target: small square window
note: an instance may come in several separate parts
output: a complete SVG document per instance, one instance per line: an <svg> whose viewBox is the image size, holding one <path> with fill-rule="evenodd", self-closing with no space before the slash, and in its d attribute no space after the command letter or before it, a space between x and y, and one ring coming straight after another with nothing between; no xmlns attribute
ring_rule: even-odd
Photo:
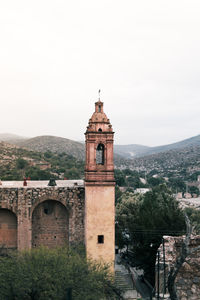
<svg viewBox="0 0 200 300"><path fill-rule="evenodd" d="M98 244L103 244L104 242L104 235L98 235Z"/></svg>

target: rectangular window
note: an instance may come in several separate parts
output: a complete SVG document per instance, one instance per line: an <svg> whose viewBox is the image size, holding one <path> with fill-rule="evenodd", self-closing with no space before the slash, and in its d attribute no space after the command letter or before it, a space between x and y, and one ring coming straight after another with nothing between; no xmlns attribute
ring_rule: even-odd
<svg viewBox="0 0 200 300"><path fill-rule="evenodd" d="M98 235L98 244L103 244L104 242L104 235Z"/></svg>

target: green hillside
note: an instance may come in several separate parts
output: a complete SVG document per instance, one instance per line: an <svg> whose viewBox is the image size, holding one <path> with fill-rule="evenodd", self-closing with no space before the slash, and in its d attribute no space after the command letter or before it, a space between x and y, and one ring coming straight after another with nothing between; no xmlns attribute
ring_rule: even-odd
<svg viewBox="0 0 200 300"><path fill-rule="evenodd" d="M29 149L34 151L45 152L50 151L56 153L65 153L69 155L72 155L78 159L79 159L83 160L85 156L85 149L84 144L64 138L53 136L40 136L24 140L17 142L15 140L15 144L21 147Z"/></svg>
<svg viewBox="0 0 200 300"><path fill-rule="evenodd" d="M0 145L0 180L23 180L24 177L29 177L33 180L47 180L52 177L58 179L79 179L83 178L84 170L84 162L75 158L71 155L64 153L53 153L49 151L43 153L24 149L7 143L1 142Z"/></svg>

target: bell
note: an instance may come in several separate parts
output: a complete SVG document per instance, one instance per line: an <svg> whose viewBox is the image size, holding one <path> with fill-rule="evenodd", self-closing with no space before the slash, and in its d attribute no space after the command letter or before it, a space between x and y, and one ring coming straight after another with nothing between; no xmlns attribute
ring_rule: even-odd
<svg viewBox="0 0 200 300"><path fill-rule="evenodd" d="M55 179L54 178L50 178L48 185L49 186L56 186L57 185Z"/></svg>

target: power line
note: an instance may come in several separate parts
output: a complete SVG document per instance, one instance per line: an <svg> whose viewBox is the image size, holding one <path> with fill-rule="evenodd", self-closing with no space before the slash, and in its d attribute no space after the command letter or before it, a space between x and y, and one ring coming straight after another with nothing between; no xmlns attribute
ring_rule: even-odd
<svg viewBox="0 0 200 300"><path fill-rule="evenodd" d="M182 231L167 231L151 230L135 230L131 232L134 233L139 233L155 235L172 235L170 234L179 235L183 235L186 233Z"/></svg>

